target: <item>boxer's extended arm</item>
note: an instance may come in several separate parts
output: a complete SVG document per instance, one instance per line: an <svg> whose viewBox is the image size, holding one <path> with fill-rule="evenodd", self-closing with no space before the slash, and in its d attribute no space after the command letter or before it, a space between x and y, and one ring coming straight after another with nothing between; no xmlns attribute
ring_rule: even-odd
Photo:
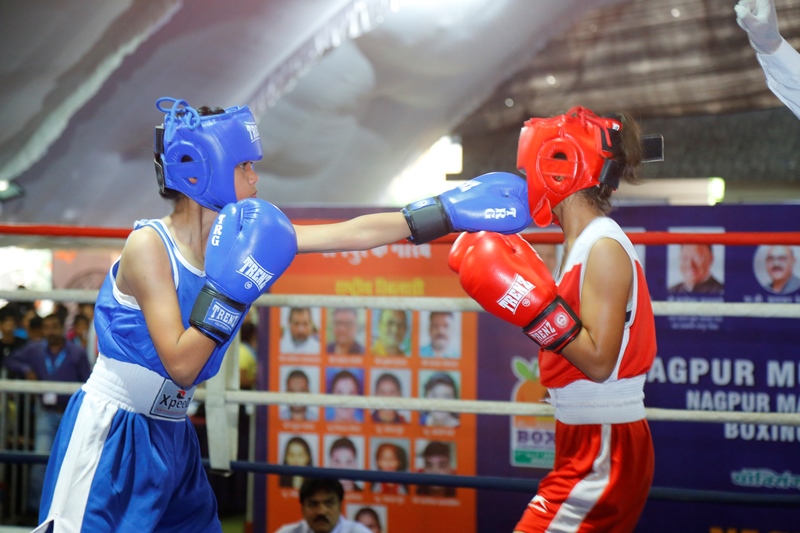
<svg viewBox="0 0 800 533"><path fill-rule="evenodd" d="M531 221L527 202L527 182L520 177L509 173L496 172L477 177L439 195L421 200L408 205L400 212L369 214L339 223L314 225L297 225L298 252L328 252L352 250L365 250L407 239L415 244L423 244L452 232L489 230L504 233L516 233L526 228Z"/></svg>

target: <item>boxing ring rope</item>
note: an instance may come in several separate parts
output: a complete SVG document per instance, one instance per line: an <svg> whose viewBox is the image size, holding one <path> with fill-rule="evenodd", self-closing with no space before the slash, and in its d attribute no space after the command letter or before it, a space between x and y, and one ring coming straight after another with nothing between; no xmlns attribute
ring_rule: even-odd
<svg viewBox="0 0 800 533"><path fill-rule="evenodd" d="M482 312L484 310L473 300L468 298L438 297L382 297L296 294L264 294L256 300L255 305L267 307L295 306L322 307L336 307L438 311ZM772 318L800 318L800 303L774 303L653 301L652 305L655 316L702 316ZM66 302L95 303L98 291L64 289L48 291L18 290L7 291L0 290L0 299L13 300L31 300L48 299Z"/></svg>
<svg viewBox="0 0 800 533"><path fill-rule="evenodd" d="M553 416L553 408L547 404L477 400L433 400L417 398L382 398L378 397L238 390L238 382L232 388L228 376L234 367L224 364L221 374L206 383L206 389L197 389L194 399L207 402L207 417L219 415L230 420L230 407L245 404L262 406L283 404L370 409L434 410L485 415ZM210 467L267 474L310 475L348 479L530 492L535 490L539 480L494 477L380 472L292 466L231 460L231 442L226 442L213 453L211 439L217 432L209 431L209 447L212 455ZM470 298L404 297L376 297L288 294L264 294L254 305L272 307L299 306L479 312L483 309ZM800 318L800 303L748 303L653 301L653 311L656 316L705 316L756 317L793 319ZM742 233L732 232L720 233L630 232L629 236L634 244L653 245L678 244L714 244L754 246L767 244L800 245L800 232ZM800 426L800 413L777 413L646 408L646 418L651 421L711 423L741 423ZM764 505L799 505L800 496L734 493L653 487L650 494L651 498L685 501L708 501ZM0 234L79 239L123 239L130 233L129 229L0 224ZM47 299L65 302L94 303L98 290L56 290L48 291L16 290L0 292L0 299L29 301ZM71 394L80 387L79 383L0 380L0 392ZM0 452L0 462L46 462L47 455ZM560 243L564 239L560 232L533 232L522 235L531 243ZM436 240L432 244L451 244L457 236L452 235Z"/></svg>
<svg viewBox="0 0 800 533"><path fill-rule="evenodd" d="M244 404L261 406L274 405L292 405L355 408L374 410L378 409L424 411L435 410L471 414L510 416L553 416L554 410L549 404L479 400L440 400L417 398L406 398L299 393L235 390L226 390L223 395L225 404ZM647 419L651 421L697 422L704 423L753 423L800 426L800 413L782 413L690 410L655 408L646 408ZM80 383L49 382L43 381L0 380L0 391L27 393L42 393L49 392L70 395L80 388ZM201 388L195 391L194 400L206 401L211 394Z"/></svg>
<svg viewBox="0 0 800 533"><path fill-rule="evenodd" d="M632 231L627 233L633 244L652 245L681 244L720 244L730 246L755 246L768 244L785 245L800 245L800 232L724 232L714 233L692 232L664 232L656 231L640 232ZM29 236L113 239L126 239L132 230L128 228L113 228L31 224L0 224L0 235L25 235ZM536 231L521 234L527 241L535 244L540 243L561 244L563 240L563 233L554 231ZM433 244L453 244L458 234L451 234L432 241Z"/></svg>
<svg viewBox="0 0 800 533"><path fill-rule="evenodd" d="M232 461L229 468L234 471L264 474L342 479L372 482L385 482L414 485L427 485L512 492L534 493L540 480L536 478L515 478L495 476L478 476L413 473L293 466L260 462ZM800 505L800 496L775 494L740 493L724 491L715 491L671 488L667 487L651 487L649 494L650 499L695 502L726 503L764 507L780 507ZM49 455L29 452L1 452L0 461L16 463L46 464ZM209 461L204 459L204 464L208 467Z"/></svg>

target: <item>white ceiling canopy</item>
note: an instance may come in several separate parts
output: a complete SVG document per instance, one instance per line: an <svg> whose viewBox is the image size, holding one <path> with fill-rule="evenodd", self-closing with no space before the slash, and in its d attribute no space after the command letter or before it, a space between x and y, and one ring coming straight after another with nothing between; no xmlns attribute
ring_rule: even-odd
<svg viewBox="0 0 800 533"><path fill-rule="evenodd" d="M399 205L421 195L391 184L404 168L483 103L498 85L586 12L618 2L611 0L450 0L426 1L381 0L225 1L135 0L110 2L77 0L53 2L3 2L0 6L0 43L5 52L0 58L0 178L13 179L25 195L2 203L2 221L129 227L136 218L163 216L171 207L158 196L152 161L152 131L162 117L153 104L161 96L179 97L195 105L250 105L258 119L266 157L255 166L260 175L259 196L282 207L308 205L370 206Z"/></svg>

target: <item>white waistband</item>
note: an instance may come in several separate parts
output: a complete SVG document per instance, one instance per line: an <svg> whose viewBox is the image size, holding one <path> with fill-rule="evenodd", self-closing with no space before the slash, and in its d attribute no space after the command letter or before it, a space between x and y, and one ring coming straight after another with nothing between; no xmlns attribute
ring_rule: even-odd
<svg viewBox="0 0 800 533"><path fill-rule="evenodd" d="M643 388L645 381L645 374L634 377L606 383L598 383L586 380L577 381L559 389L548 389L550 397L547 401L555 408L555 419L567 424L580 424L625 423L637 421L645 418L644 397Z"/></svg>
<svg viewBox="0 0 800 533"><path fill-rule="evenodd" d="M181 421L185 419L187 410L195 392L195 387L184 389L155 372L139 365L108 358L100 354L89 378L82 388L87 394L98 394L118 405L122 409L143 414L150 417L163 420Z"/></svg>

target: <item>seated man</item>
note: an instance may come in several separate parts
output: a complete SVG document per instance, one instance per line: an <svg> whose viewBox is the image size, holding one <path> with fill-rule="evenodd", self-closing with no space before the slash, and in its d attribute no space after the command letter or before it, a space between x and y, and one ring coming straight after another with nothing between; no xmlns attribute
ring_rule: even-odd
<svg viewBox="0 0 800 533"><path fill-rule="evenodd" d="M275 533L330 533L334 531L338 533L372 533L363 525L345 518L341 513L341 505L344 495L344 491L340 482L335 479L327 479L307 478L299 490L299 498L303 518L301 521L285 525L278 529Z"/></svg>

